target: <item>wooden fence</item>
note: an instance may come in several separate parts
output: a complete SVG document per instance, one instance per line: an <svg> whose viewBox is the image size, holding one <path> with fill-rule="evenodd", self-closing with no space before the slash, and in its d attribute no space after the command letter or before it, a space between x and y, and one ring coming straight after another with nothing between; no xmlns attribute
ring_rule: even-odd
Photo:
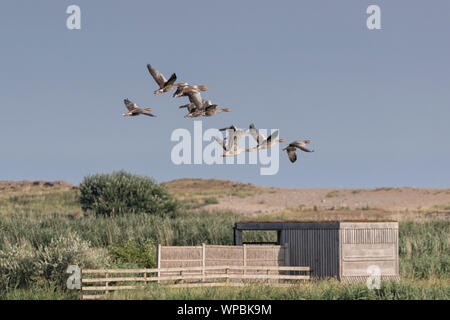
<svg viewBox="0 0 450 320"><path fill-rule="evenodd" d="M272 285L283 286L290 285L291 281L310 280L310 267L286 266L212 266L190 267L143 269L118 269L82 270L82 292L88 294L83 294L82 299L94 299L101 298L104 293L111 291L136 289L152 282L163 283L172 287L220 286L228 285L231 286L240 286L244 284L244 281L269 281Z"/></svg>
<svg viewBox="0 0 450 320"><path fill-rule="evenodd" d="M158 245L157 250L157 267L161 268L194 267L221 266L227 265L232 266L289 266L289 248L287 243L283 246L277 245L251 245L235 246L213 245L207 245L203 244L202 246L164 246Z"/></svg>

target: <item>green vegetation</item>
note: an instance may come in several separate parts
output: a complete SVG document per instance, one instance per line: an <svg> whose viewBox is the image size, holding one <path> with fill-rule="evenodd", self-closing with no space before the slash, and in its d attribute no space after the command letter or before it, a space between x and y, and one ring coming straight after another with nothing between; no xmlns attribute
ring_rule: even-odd
<svg viewBox="0 0 450 320"><path fill-rule="evenodd" d="M183 208L187 210L200 208L210 204L218 204L218 198L231 197L236 197L243 198L267 192L267 188L259 187L250 184L238 183L223 180L209 179L181 179L161 184L164 186L180 200Z"/></svg>
<svg viewBox="0 0 450 320"><path fill-rule="evenodd" d="M27 193L20 193L4 194L0 193L0 215L11 213L24 214L42 214L62 212L73 215L81 215L82 211L78 202L79 196L78 190L58 190L51 192L45 192L39 191Z"/></svg>
<svg viewBox="0 0 450 320"><path fill-rule="evenodd" d="M112 258L115 263L118 267L127 268L141 267L150 268L155 268L156 266L155 260L156 250L155 244L150 240L138 241L132 238L131 238L123 243L119 243L109 246L109 251Z"/></svg>
<svg viewBox="0 0 450 320"><path fill-rule="evenodd" d="M433 221L423 223L405 222L400 224L399 237L399 241L400 271L402 275L412 278L425 279L435 278L440 279L448 279L450 276L450 221Z"/></svg>
<svg viewBox="0 0 450 320"><path fill-rule="evenodd" d="M98 248L91 248L90 243L73 233L70 233L66 236L62 235L52 238L48 245L39 245L35 248L29 240L22 236L17 243L12 243L5 239L0 250L0 290L6 290L9 288L25 288L36 283L41 283L63 287L66 277L65 271L70 264L76 264L85 268L93 268L103 266L108 264L109 257L104 249Z"/></svg>
<svg viewBox="0 0 450 320"><path fill-rule="evenodd" d="M442 211L447 212L445 211L450 211L450 204L444 204L442 205L436 205L432 207L430 211Z"/></svg>
<svg viewBox="0 0 450 320"><path fill-rule="evenodd" d="M264 299L271 300L301 300L306 299L311 300L413 300L436 299L450 299L450 286L440 283L425 283L419 284L408 280L399 282L382 282L380 289L371 290L363 283L348 284L332 279L328 280L316 281L315 280L298 284L291 287L285 288L261 284L251 284L241 287L215 287L193 288L168 288L163 286L151 285L139 290L135 290L115 292L105 297L108 299L145 299L196 300L205 299L210 300L219 299L232 300L236 299L243 300L249 299L256 300Z"/></svg>
<svg viewBox="0 0 450 320"><path fill-rule="evenodd" d="M187 198L181 202L184 209L188 210L189 209L196 209L212 204L217 204L220 202L214 197L194 197L190 198Z"/></svg>
<svg viewBox="0 0 450 320"><path fill-rule="evenodd" d="M79 291L75 290L68 290L64 289L60 286L54 286L47 283L34 283L26 288L10 288L6 291L0 290L0 299L17 300L80 300L80 295Z"/></svg>
<svg viewBox="0 0 450 320"><path fill-rule="evenodd" d="M380 187L382 188L377 188L372 191L378 192L379 191L385 191L387 192L395 189L391 187Z"/></svg>
<svg viewBox="0 0 450 320"><path fill-rule="evenodd" d="M261 284L251 284L240 287L211 287L189 288L170 288L153 284L140 289L119 291L106 295L104 299L165 300L243 300L249 299L254 300L342 300L450 300L450 284L434 281L423 282L421 281L403 280L399 282L382 282L380 289L369 290L364 283L347 284L331 279L318 281L314 280L297 284L291 287L285 288ZM27 289L15 289L8 291L6 298L21 300L38 300L80 299L80 293L75 290L63 290L59 287L49 285L39 286L35 285Z"/></svg>
<svg viewBox="0 0 450 320"><path fill-rule="evenodd" d="M332 198L340 196L339 195L339 191L335 190L336 191L332 191L328 193L327 193L326 197L328 198Z"/></svg>
<svg viewBox="0 0 450 320"><path fill-rule="evenodd" d="M134 180L135 176L125 175L120 183L107 187L107 191L102 190L97 194L107 194L106 199L114 194L120 198L128 193L116 187L138 182L163 195L169 205L156 199L156 206L151 203L125 210L134 203L116 201L113 206L107 204L99 209L102 214L83 214L78 201L80 192L76 190L37 191L33 193L0 193L0 299L79 299L80 292L65 289L66 269L69 264L76 264L86 268L110 267L115 268L155 267L155 246L159 243L166 245L233 244L233 224L242 217L230 212L190 212L182 203L176 214L172 214L172 197L151 180ZM332 280L306 282L292 288L277 288L265 285L254 285L237 288L206 288L174 289L152 286L136 291L114 293L111 298L158 299L450 299L450 221L430 221L426 222L399 222L399 247L401 283L385 283L380 290L368 290L364 284L345 284ZM243 232L243 241L274 241L277 237L275 231ZM85 186L93 198L101 199L93 194L105 182L97 177L93 180L85 179ZM217 199L209 195L202 198L203 203L214 204ZM150 194L137 189L140 198L149 200ZM259 216L254 219L281 219L277 216ZM97 211L96 204L86 210ZM116 207L114 216L107 213ZM82 202L90 203L87 196Z"/></svg>
<svg viewBox="0 0 450 320"><path fill-rule="evenodd" d="M209 213L203 212L196 214L183 213L175 218L138 214L109 217L91 216L72 218L64 214L36 215L13 214L0 216L0 227L3 231L3 237L0 241L0 267L1 281L0 297L5 295L9 298L25 295L25 288L36 288L37 283L50 288L58 287L62 280L63 272L68 264L101 267L155 267L155 244L171 245L232 244L232 226L239 217L230 213ZM399 247L401 276L407 283L389 290L403 290L406 298L417 298L439 296L448 298L450 257L449 248L450 221L435 221L426 223L406 222L400 223L400 240ZM355 285L342 290L337 284L327 289L326 285L321 285L314 291L316 295L336 294L335 299L344 294L364 294L361 298L373 299ZM247 232L243 233L244 241L275 241L275 233L264 232ZM205 298L221 297L225 299L233 294L221 288L216 288L215 291L193 290L193 297L205 295ZM259 298L269 298L278 291L271 291L266 288L257 290L263 295ZM434 281L444 286L439 289L421 284L421 280ZM144 290L142 298L150 298L154 294L161 294L164 299L165 291L150 292ZM298 297L311 297L312 292L295 295L287 291L280 296L289 295L293 298ZM187 292L170 291L169 297L177 296L183 300ZM43 289L32 294L53 297ZM383 293L388 296L394 294L390 291ZM44 265L56 267L44 269ZM72 293L65 293L71 297Z"/></svg>
<svg viewBox="0 0 450 320"><path fill-rule="evenodd" d="M151 178L138 176L121 171L111 174L99 174L85 177L83 181L80 185L80 200L81 208L86 212L92 212L96 214L110 216L127 213L145 213L162 215L173 214L177 208L177 202L173 197L164 187L159 185Z"/></svg>

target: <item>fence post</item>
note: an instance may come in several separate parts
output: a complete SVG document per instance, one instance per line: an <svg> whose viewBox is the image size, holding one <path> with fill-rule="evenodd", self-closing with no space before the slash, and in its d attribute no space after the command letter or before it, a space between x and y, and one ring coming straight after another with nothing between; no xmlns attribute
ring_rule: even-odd
<svg viewBox="0 0 450 320"><path fill-rule="evenodd" d="M108 272L106 272L105 275L105 290L106 288L105 293L108 293L108 287L109 283L106 279L108 278Z"/></svg>
<svg viewBox="0 0 450 320"><path fill-rule="evenodd" d="M160 278L161 259L161 244L158 244L157 253L157 269L158 269L157 273L157 277ZM157 282L159 285L160 281L159 278Z"/></svg>
<svg viewBox="0 0 450 320"><path fill-rule="evenodd" d="M228 265L226 268L226 275L227 275L226 279L226 283L229 284L229 269L230 269Z"/></svg>
<svg viewBox="0 0 450 320"><path fill-rule="evenodd" d="M202 280L203 283L205 280L204 276L205 276L206 257L206 246L204 242L202 245L202 277L203 275Z"/></svg>

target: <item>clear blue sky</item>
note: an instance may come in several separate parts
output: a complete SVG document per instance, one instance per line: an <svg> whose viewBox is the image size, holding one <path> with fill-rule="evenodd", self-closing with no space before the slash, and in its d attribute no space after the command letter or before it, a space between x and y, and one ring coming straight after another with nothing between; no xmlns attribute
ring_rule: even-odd
<svg viewBox="0 0 450 320"><path fill-rule="evenodd" d="M200 0L154 1L102 1L98 0L38 1L2 0L0 4L0 94L1 98L0 131L0 180L64 180L78 184L86 174L124 169L134 173L152 176L161 182L184 177L214 178L284 187L372 187L391 186L450 187L450 2L446 0L427 1L383 0L233 1ZM232 108L233 112L204 119L203 128L219 128L233 124L243 128L252 122L262 128L280 128L280 136L289 140L311 138L316 152L312 154L301 154L294 165L282 154L279 173L274 176L260 176L258 166L192 165L175 166L170 160L170 152L175 143L169 140L174 128L193 128L192 119L183 119L184 112L177 108L185 99L174 100L170 95L152 95L156 88L145 67L148 62L164 73L176 72L180 80L209 86L209 90L203 97ZM123 118L123 98L129 98L140 105L152 107L158 118ZM80 5L82 12L82 30L69 31L66 27L66 7L72 4ZM369 31L366 26L366 8L371 4L380 5L382 30Z"/></svg>

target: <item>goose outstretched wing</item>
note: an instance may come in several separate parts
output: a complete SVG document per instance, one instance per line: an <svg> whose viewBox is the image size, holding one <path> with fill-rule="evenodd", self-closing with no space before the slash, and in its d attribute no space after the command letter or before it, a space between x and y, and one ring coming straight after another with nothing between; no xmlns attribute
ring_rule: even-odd
<svg viewBox="0 0 450 320"><path fill-rule="evenodd" d="M292 142L288 145L291 146L296 147L300 149L305 152L312 152L314 151L306 147L306 143L310 143L312 141L310 140L297 140Z"/></svg>
<svg viewBox="0 0 450 320"><path fill-rule="evenodd" d="M249 132L256 141L258 145L262 144L266 139L263 135L259 133L259 132L254 125L255 124L251 124L249 127Z"/></svg>
<svg viewBox="0 0 450 320"><path fill-rule="evenodd" d="M129 100L130 99L124 99L124 103L127 109L130 111L137 109L138 109L137 105Z"/></svg>
<svg viewBox="0 0 450 320"><path fill-rule="evenodd" d="M201 96L200 91L193 89L191 90L186 90L186 94L188 97L190 102L194 104L199 109L197 110L202 110L204 109L203 100Z"/></svg>
<svg viewBox="0 0 450 320"><path fill-rule="evenodd" d="M273 134L269 135L269 137L265 140L264 144L267 144L271 142L278 137L279 132L277 129Z"/></svg>
<svg viewBox="0 0 450 320"><path fill-rule="evenodd" d="M217 137L215 137L215 141L219 143L225 151L226 151L230 150L228 149L228 145L227 142Z"/></svg>
<svg viewBox="0 0 450 320"><path fill-rule="evenodd" d="M163 75L157 70L153 68L150 64L147 64L147 68L150 73L160 88L163 88L165 85L167 81ZM176 76L174 81L173 79L173 83L176 79Z"/></svg>

